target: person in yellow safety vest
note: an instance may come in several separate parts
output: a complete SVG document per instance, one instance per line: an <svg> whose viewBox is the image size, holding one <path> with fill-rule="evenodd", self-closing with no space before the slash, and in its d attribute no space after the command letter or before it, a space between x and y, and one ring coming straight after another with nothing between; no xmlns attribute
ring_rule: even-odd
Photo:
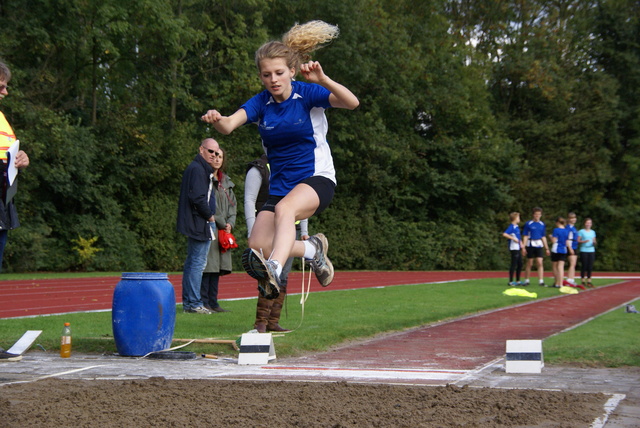
<svg viewBox="0 0 640 428"><path fill-rule="evenodd" d="M4 250L7 240L9 230L17 228L19 224L17 213L13 200L6 203L7 181L7 151L10 147L17 139L13 130L2 112L0 112L0 157L2 169L2 184L0 184L2 191L2 199L0 202L0 269L1 271ZM11 73L8 67L4 62L0 61L0 101L8 94L8 83L11 78ZM21 150L16 154L15 165L18 170L25 168L29 165L29 158L25 152Z"/></svg>

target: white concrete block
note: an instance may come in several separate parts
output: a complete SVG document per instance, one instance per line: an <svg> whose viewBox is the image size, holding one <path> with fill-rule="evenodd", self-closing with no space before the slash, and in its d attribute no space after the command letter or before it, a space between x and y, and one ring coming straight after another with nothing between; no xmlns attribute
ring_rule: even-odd
<svg viewBox="0 0 640 428"><path fill-rule="evenodd" d="M262 364L267 364L269 360L273 360L276 358L275 349L271 333L243 333L241 339L238 363L239 365Z"/></svg>
<svg viewBox="0 0 640 428"><path fill-rule="evenodd" d="M544 367L542 345L542 340L506 340L505 372L510 373L541 373L542 367Z"/></svg>

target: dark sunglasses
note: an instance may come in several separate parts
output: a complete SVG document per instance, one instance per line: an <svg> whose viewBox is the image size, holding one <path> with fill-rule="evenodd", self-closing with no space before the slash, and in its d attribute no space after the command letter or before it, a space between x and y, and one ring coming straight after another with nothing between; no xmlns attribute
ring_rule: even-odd
<svg viewBox="0 0 640 428"><path fill-rule="evenodd" d="M212 149L209 149L203 146L200 147L202 147L208 152L211 154L215 154L213 155L218 156L220 155L220 152L218 152Z"/></svg>

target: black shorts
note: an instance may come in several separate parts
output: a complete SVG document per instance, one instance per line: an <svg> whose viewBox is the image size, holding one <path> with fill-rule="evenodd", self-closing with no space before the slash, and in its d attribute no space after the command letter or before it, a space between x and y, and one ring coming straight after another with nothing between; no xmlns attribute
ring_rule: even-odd
<svg viewBox="0 0 640 428"><path fill-rule="evenodd" d="M566 261L566 257L568 255L565 253L551 253L551 261L554 262L562 261Z"/></svg>
<svg viewBox="0 0 640 428"><path fill-rule="evenodd" d="M334 197L335 191L335 183L331 180L325 177L319 176L312 176L300 182L310 186L317 194L319 198L319 206L313 215L318 215L328 207ZM278 196L270 195L262 207L260 211L266 211L275 212L275 207L285 196Z"/></svg>
<svg viewBox="0 0 640 428"><path fill-rule="evenodd" d="M544 254L543 250L545 249L542 247L526 247L527 257L528 258L530 259L535 258L542 258Z"/></svg>

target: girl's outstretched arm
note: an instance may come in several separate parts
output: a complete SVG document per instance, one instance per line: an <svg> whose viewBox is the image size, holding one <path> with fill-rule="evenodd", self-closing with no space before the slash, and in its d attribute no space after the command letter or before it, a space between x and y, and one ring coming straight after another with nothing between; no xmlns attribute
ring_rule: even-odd
<svg viewBox="0 0 640 428"><path fill-rule="evenodd" d="M201 120L207 123L212 124L217 131L225 135L229 135L232 131L246 123L247 119L246 111L241 108L230 116L224 116L216 110L208 110L201 118Z"/></svg>
<svg viewBox="0 0 640 428"><path fill-rule="evenodd" d="M309 82L316 83L324 87L330 91L329 101L332 107L339 108L343 108L352 110L359 106L359 100L350 90L343 85L336 82L329 78L323 71L322 67L318 61L311 61L301 65L300 68L301 73Z"/></svg>

